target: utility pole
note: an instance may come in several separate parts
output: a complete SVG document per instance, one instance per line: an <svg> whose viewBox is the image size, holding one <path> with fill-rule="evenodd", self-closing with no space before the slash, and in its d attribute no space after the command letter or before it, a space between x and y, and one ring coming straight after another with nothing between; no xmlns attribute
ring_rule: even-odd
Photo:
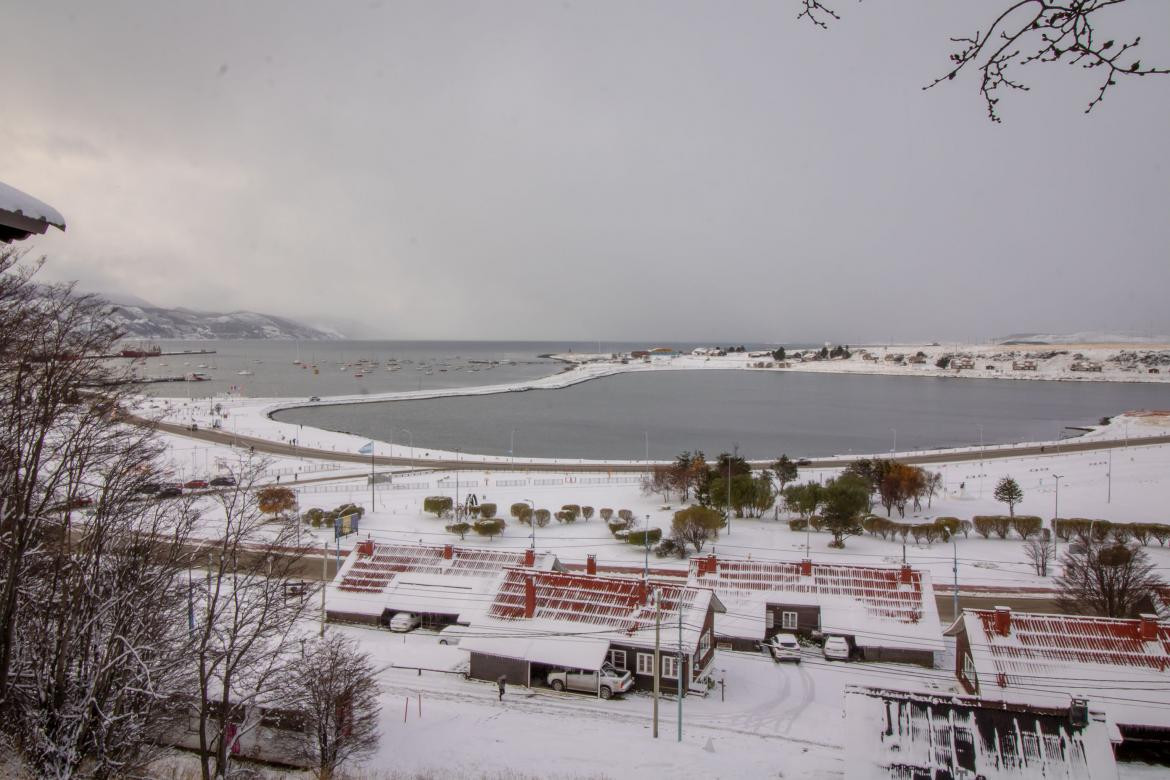
<svg viewBox="0 0 1170 780"><path fill-rule="evenodd" d="M655 591L655 638L653 680L653 738L658 739L660 682L660 643L661 607L657 591Z"/></svg>
<svg viewBox="0 0 1170 780"><path fill-rule="evenodd" d="M980 436L980 463L979 486L979 495L981 498L983 494L984 470L984 428L983 423L979 424Z"/></svg>
<svg viewBox="0 0 1170 780"><path fill-rule="evenodd" d="M1108 451L1109 458L1107 474L1107 503L1111 503L1111 481L1112 471L1113 449L1112 446Z"/></svg>
<svg viewBox="0 0 1170 780"><path fill-rule="evenodd" d="M958 569L957 562L957 541L955 535L952 533L953 553L953 620L957 620L959 615L959 586L957 573Z"/></svg>
<svg viewBox="0 0 1170 780"><path fill-rule="evenodd" d="M460 506L459 489L459 471L460 449L456 448L457 461L455 470L456 484L456 507Z"/></svg>
<svg viewBox="0 0 1170 780"><path fill-rule="evenodd" d="M322 573L321 602L321 612L319 636L323 638L325 629L326 605L326 591L328 580L327 569L328 555L327 542L323 542L322 559L323 566Z"/></svg>
<svg viewBox="0 0 1170 780"><path fill-rule="evenodd" d="M680 587L677 605L678 611L678 642L676 666L677 680L678 722L677 733L677 741L681 743L682 739L683 705L684 688L683 683L684 674L683 669L683 613L682 592Z"/></svg>
<svg viewBox="0 0 1170 780"><path fill-rule="evenodd" d="M370 490L371 488L371 515L375 510L375 453L375 446L372 439L370 443L371 451L370 453L371 457Z"/></svg>
<svg viewBox="0 0 1170 780"><path fill-rule="evenodd" d="M649 536L648 538L650 514L646 514L646 523L644 529L644 581L648 580L648 564L649 542Z"/></svg>

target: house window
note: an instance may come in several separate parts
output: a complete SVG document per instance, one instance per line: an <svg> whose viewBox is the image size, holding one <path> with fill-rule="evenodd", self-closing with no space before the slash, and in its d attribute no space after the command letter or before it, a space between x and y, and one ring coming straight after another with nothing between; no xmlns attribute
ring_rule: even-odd
<svg viewBox="0 0 1170 780"><path fill-rule="evenodd" d="M699 644L696 656L697 659L701 659L706 657L711 647L711 631L704 631L700 636Z"/></svg>
<svg viewBox="0 0 1170 780"><path fill-rule="evenodd" d="M774 615L773 611L769 609L770 610L766 610L766 628L770 629L774 628Z"/></svg>
<svg viewBox="0 0 1170 780"><path fill-rule="evenodd" d="M971 655L964 653L962 667L963 675L971 688L976 688L977 684L977 679L975 667Z"/></svg>
<svg viewBox="0 0 1170 780"><path fill-rule="evenodd" d="M654 658L652 653L638 653L636 659L637 667L636 672L641 675L654 675Z"/></svg>
<svg viewBox="0 0 1170 780"><path fill-rule="evenodd" d="M783 629L791 629L795 630L798 626L798 613L794 611L784 611L782 614L782 625Z"/></svg>
<svg viewBox="0 0 1170 780"><path fill-rule="evenodd" d="M626 670L626 651L622 650L610 650L607 657L610 664L619 670Z"/></svg>
<svg viewBox="0 0 1170 780"><path fill-rule="evenodd" d="M678 658L672 655L662 656L662 677L665 679L677 679L678 675Z"/></svg>

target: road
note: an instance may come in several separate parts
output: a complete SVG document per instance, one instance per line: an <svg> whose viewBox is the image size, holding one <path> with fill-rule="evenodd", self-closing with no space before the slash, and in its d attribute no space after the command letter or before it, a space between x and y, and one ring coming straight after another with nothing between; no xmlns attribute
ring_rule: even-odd
<svg viewBox="0 0 1170 780"><path fill-rule="evenodd" d="M647 469L644 463L594 461L586 463L557 462L515 463L493 460L478 460L473 456L456 460L410 458L386 456L374 456L374 464L380 466L421 466L437 470L545 471L550 472L642 472ZM207 442L253 448L257 452L281 456L369 464L372 458L359 454L304 447L221 431L200 429L193 432L183 425L149 421L139 417L127 416L130 422L155 428L165 432ZM921 455L899 454L898 461L913 464L928 464L976 461L1036 455L1119 449L1130 446L1128 440L1065 440L1058 444L1021 446L980 451L936 451ZM1170 443L1170 435L1159 435L1134 439L1134 446ZM842 465L842 458L811 460L806 466L812 468L835 467ZM754 467L768 467L771 461L751 461Z"/></svg>

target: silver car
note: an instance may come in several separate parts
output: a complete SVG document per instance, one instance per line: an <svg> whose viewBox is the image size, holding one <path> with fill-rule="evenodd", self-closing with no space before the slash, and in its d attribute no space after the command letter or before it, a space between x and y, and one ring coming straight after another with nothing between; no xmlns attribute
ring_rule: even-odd
<svg viewBox="0 0 1170 780"><path fill-rule="evenodd" d="M787 633L778 633L765 644L775 662L788 661L800 663L801 659L800 646L794 634Z"/></svg>

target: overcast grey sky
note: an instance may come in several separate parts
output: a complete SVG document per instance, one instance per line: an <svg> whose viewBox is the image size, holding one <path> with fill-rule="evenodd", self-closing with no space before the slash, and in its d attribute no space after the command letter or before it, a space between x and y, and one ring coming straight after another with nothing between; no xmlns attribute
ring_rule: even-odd
<svg viewBox="0 0 1170 780"><path fill-rule="evenodd" d="M355 335L395 338L650 339L767 341L981 339L1016 331L1112 330L1170 333L1170 76L1121 82L1091 116L1082 115L1098 78L1067 67L1031 68L1029 94L1004 98L1004 125L988 123L973 72L933 91L920 88L947 66L948 36L974 32L1002 0L836 0L845 18L826 32L796 20L797 0L762 2L144 2L60 3L7 0L4 11L6 95L0 117L0 178L60 208L70 228L33 242L32 251L50 256L49 275L142 297L159 305L225 310L245 308L317 322L332 316L365 323ZM1136 0L1117 32L1141 31L1146 62L1170 63L1170 2Z"/></svg>

